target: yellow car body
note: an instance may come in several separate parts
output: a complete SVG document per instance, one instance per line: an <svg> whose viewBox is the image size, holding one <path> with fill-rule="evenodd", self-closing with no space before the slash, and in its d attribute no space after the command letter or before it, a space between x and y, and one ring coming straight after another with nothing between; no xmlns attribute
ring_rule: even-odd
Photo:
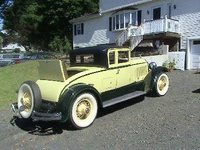
<svg viewBox="0 0 200 150"><path fill-rule="evenodd" d="M39 71L40 79L35 82L38 88L37 92L41 100L40 104L38 104L34 101L37 106L37 109L32 109L33 113L30 113L32 119L45 121L54 120L65 121L70 120L75 127L82 128L89 126L93 121L97 114L92 115L88 124L86 118L89 116L93 109L95 113L97 113L97 108L102 107L106 107L143 95L152 90L156 86L158 91L163 89L167 86L168 90L168 77L164 76L167 80L157 81L160 77L157 75L167 70L162 67L158 67L154 65L149 67L149 65L143 58L131 58L131 52L129 48L117 47L112 47L98 46L100 47L85 48L74 50L70 56L70 66L68 67L60 60L48 60L40 61L38 71ZM21 111L25 111L23 107L24 104L23 100L18 100L18 108L20 105ZM165 94L167 90L162 93L157 93L161 96ZM78 100L83 94L83 98L85 93L85 98ZM33 93L34 96L34 91L28 93ZM28 85L30 83L24 83Z"/></svg>

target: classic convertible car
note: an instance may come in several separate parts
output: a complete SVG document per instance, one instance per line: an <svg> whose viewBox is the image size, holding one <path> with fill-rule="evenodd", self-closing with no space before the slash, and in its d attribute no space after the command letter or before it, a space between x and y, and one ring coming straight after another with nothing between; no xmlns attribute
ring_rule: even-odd
<svg viewBox="0 0 200 150"><path fill-rule="evenodd" d="M36 82L30 81L26 81L22 83L18 91L18 97L17 102L12 104L12 107L15 112L19 112L22 118L27 119L32 119L35 121L59 121L64 122L69 121L75 128L80 129L90 126L96 118L99 108L104 108L145 94L148 92L152 92L160 97L167 93L169 86L169 79L166 73L167 69L163 67L157 67L155 63L148 64L143 58L131 58L131 53L130 49L126 48L101 45L101 46L86 48L75 49L70 55L70 67L66 67L64 63L60 60L47 60L39 61L39 65L38 69L40 78Z"/></svg>

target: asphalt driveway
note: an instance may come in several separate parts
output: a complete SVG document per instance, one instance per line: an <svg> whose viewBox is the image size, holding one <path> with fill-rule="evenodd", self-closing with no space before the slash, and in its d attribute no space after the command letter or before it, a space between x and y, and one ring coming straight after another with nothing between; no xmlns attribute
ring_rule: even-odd
<svg viewBox="0 0 200 150"><path fill-rule="evenodd" d="M146 96L135 99L101 110L93 125L83 130L73 130L65 124L49 122L40 122L36 123L30 122L25 122L12 114L10 107L4 110L0 110L0 145L2 150L14 150L41 149L56 150L54 149L65 150L92 150L96 149L101 150L111 149L120 150L131 149L129 150L137 149L141 150L148 149L164 149L181 150L200 149L200 73L193 71L174 71L169 73L170 81L170 88L168 93L163 97L156 97Z"/></svg>

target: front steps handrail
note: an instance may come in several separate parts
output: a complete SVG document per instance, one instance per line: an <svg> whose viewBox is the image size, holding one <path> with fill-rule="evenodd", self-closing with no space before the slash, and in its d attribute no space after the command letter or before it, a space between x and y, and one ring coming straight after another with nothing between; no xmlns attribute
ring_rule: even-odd
<svg viewBox="0 0 200 150"><path fill-rule="evenodd" d="M130 40L130 46L132 51L143 39L143 29L142 25L138 27L134 26L128 26L126 30L125 30L120 34L116 40L116 44L119 46L123 46L123 44L129 40Z"/></svg>
<svg viewBox="0 0 200 150"><path fill-rule="evenodd" d="M116 40L116 44L119 46L122 46L128 39L129 28L128 26L126 30L125 30L118 36Z"/></svg>
<svg viewBox="0 0 200 150"><path fill-rule="evenodd" d="M140 44L140 43L143 39L143 35L144 35L143 31L143 27L141 26L138 27L138 28L133 31L131 30L130 29L131 33L130 36L131 34L130 39L130 46L131 50L132 50Z"/></svg>

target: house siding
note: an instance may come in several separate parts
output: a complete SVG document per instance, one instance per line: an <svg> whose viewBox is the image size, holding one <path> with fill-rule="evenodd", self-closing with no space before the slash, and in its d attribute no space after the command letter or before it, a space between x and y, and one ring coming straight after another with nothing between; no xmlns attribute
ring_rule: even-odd
<svg viewBox="0 0 200 150"><path fill-rule="evenodd" d="M200 35L200 12L197 13L187 14L179 16L179 20L181 28L181 47L179 48L183 49L186 49L187 43L187 39L191 37L198 36Z"/></svg>
<svg viewBox="0 0 200 150"><path fill-rule="evenodd" d="M79 47L86 47L93 46L101 44L115 43L115 38L121 33L119 32L110 32L109 29L109 15L107 14L105 15L103 15L94 19L89 20L79 23L84 23L84 34L82 35L73 35L73 46L74 48Z"/></svg>
<svg viewBox="0 0 200 150"><path fill-rule="evenodd" d="M174 11L173 18L177 20L179 20L180 25L181 29L181 42L180 49L185 50L187 49L187 39L191 37L198 36L200 35L200 1L198 0L194 0L190 1L186 0L175 0L174 3L176 5L176 9Z"/></svg>
<svg viewBox="0 0 200 150"><path fill-rule="evenodd" d="M168 4L172 4L172 9L171 13L172 19L174 19L179 20L181 33L181 38L180 49L186 50L187 48L187 40L189 37L200 36L200 0L191 0L193 1L185 0L153 0L150 2L134 6L139 10L142 10L142 22L152 20L153 16L153 8L160 7L161 7L161 18L165 18L163 17L168 14ZM113 15L113 11L109 12L106 12L102 14L98 17L91 19L87 19L87 18L83 21L84 25L84 34L82 35L73 36L73 47L81 47L92 46L100 44L115 43L115 40L122 31L109 31L109 17ZM136 3L144 0L123 0L125 1L117 0L113 1L101 0L100 3L100 9L105 11L119 6L124 6L130 4Z"/></svg>

